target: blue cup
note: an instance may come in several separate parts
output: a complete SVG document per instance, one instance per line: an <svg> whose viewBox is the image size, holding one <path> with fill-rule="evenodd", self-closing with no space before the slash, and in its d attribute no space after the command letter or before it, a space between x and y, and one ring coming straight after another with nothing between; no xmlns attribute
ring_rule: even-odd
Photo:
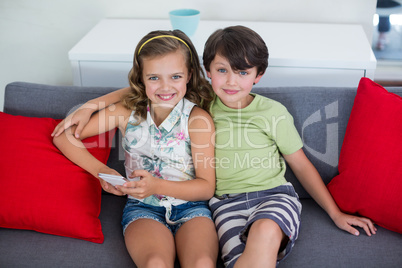
<svg viewBox="0 0 402 268"><path fill-rule="evenodd" d="M193 36L198 26L198 25L200 18L200 11L193 9L178 9L169 12L169 16L171 23L173 29L177 29L182 31L188 36Z"/></svg>

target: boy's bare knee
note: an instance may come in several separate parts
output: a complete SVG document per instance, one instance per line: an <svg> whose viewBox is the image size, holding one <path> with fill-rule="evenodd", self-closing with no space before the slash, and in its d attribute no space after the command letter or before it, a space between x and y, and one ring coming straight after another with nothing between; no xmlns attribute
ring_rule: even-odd
<svg viewBox="0 0 402 268"><path fill-rule="evenodd" d="M276 222L272 220L268 219L261 219L256 221L255 221L250 228L249 234L249 238L251 236L256 236L262 239L280 244L285 237L285 235L282 230Z"/></svg>

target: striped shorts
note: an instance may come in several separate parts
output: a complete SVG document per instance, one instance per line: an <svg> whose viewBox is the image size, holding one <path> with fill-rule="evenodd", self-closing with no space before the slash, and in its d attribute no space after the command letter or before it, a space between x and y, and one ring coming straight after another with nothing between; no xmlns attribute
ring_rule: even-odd
<svg viewBox="0 0 402 268"><path fill-rule="evenodd" d="M220 248L225 267L233 267L235 263L245 249L246 239L247 232L252 223L259 219L270 219L276 222L287 236L289 237L289 241L284 250L278 254L278 261L283 259L290 252L299 233L300 225L301 204L295 191L291 183L287 183L272 189L255 192L225 195L212 198L209 203L218 233Z"/></svg>

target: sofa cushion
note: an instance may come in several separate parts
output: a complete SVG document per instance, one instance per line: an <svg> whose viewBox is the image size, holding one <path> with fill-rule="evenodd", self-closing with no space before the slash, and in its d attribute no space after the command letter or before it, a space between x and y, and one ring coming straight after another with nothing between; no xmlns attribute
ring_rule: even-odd
<svg viewBox="0 0 402 268"><path fill-rule="evenodd" d="M0 123L2 130L0 134L0 146L1 150L0 159L0 227L35 230L39 232L82 239L101 244L104 240L99 219L101 196L101 187L98 180L84 170L67 159L52 143L51 133L59 121L51 118L35 118L11 115L4 113L0 113ZM96 158L106 164L110 150L110 140L115 132L112 132L89 138L84 141L87 148Z"/></svg>
<svg viewBox="0 0 402 268"><path fill-rule="evenodd" d="M341 210L350 213L356 213L372 219L376 224L397 232L402 233L402 152L402 98L396 94L390 93L382 87L367 78L362 78L359 84L352 111L348 123L339 161L339 174L328 184L328 188Z"/></svg>

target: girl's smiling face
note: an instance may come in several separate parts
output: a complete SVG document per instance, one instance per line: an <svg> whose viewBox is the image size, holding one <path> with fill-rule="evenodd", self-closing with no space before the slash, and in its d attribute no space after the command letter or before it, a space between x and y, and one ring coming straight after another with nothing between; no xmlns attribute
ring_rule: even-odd
<svg viewBox="0 0 402 268"><path fill-rule="evenodd" d="M210 63L210 71L207 73L211 80L212 87L215 93L225 105L231 108L238 109L244 108L250 104L253 98L250 94L253 84L258 82L263 75L257 75L257 67L244 70L234 70L232 69L228 60L216 53L214 60Z"/></svg>
<svg viewBox="0 0 402 268"><path fill-rule="evenodd" d="M187 89L187 84L190 78L190 75L186 66L185 58L181 50L179 49L174 52L165 55L149 58L143 58L143 67L142 74L143 82L145 86L146 94L151 103L152 108L155 112L159 109L167 109L172 110L177 103L185 96Z"/></svg>

